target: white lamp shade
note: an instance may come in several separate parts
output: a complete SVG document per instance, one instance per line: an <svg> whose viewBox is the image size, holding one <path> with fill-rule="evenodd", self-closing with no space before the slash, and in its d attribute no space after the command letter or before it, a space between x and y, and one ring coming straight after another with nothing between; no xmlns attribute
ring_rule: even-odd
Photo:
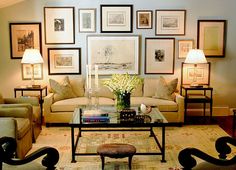
<svg viewBox="0 0 236 170"><path fill-rule="evenodd" d="M23 57L21 61L21 63L28 64L37 64L42 63L44 62L42 57L38 49L26 49L23 55Z"/></svg>
<svg viewBox="0 0 236 170"><path fill-rule="evenodd" d="M203 50L195 49L193 49L189 51L185 60L185 64L186 63L194 64L207 63L206 57L205 56Z"/></svg>

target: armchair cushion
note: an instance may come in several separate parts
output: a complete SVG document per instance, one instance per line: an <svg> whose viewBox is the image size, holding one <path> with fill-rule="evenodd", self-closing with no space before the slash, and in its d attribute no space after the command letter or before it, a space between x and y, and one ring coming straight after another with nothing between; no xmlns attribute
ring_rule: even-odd
<svg viewBox="0 0 236 170"><path fill-rule="evenodd" d="M0 120L1 127L0 130L0 137L6 136L15 138L16 136L16 120L12 119L14 118L6 117L8 118L1 117Z"/></svg>

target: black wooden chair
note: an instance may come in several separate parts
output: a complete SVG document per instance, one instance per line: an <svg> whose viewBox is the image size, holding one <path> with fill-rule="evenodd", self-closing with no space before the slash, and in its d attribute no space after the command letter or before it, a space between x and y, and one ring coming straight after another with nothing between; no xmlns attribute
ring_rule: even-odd
<svg viewBox="0 0 236 170"><path fill-rule="evenodd" d="M16 141L14 138L8 137L3 137L1 138L0 139L0 170L4 169L12 169L17 166L26 164L30 162L32 162L29 164L33 164L32 160L33 161L38 158L42 156L42 155L46 155L42 160L42 165L46 168L39 168L42 169L53 170L59 159L59 155L58 151L54 148L50 147L44 147L34 152L27 156L23 159L15 159L14 157L16 150ZM3 167L4 163L8 165L13 165L7 168ZM21 169L28 169L26 165L25 167ZM34 169L38 169L35 165L34 167L33 165Z"/></svg>
<svg viewBox="0 0 236 170"><path fill-rule="evenodd" d="M227 144L230 144L234 146L236 146L236 139L227 136L225 137L221 137L216 140L215 147L217 151L219 154L219 158L215 158L208 154L195 148L186 148L181 151L180 152L178 157L179 161L179 163L183 166L183 170L226 170L224 169L231 170L235 170L236 168L236 155L230 159L227 159L227 154L231 154L231 149L229 145ZM194 157L200 158L200 159L204 160L204 162L197 164L197 162Z"/></svg>

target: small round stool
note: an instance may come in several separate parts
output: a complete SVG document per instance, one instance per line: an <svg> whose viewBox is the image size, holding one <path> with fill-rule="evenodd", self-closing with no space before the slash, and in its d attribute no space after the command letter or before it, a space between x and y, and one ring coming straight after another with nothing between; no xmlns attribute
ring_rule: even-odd
<svg viewBox="0 0 236 170"><path fill-rule="evenodd" d="M133 155L136 153L136 149L133 145L120 143L111 143L109 144L103 144L99 146L98 145L97 152L100 156L102 161L102 170L104 169L104 165L105 159L106 156L112 158L116 158L114 159L128 157L129 170L130 168L131 170L131 164Z"/></svg>

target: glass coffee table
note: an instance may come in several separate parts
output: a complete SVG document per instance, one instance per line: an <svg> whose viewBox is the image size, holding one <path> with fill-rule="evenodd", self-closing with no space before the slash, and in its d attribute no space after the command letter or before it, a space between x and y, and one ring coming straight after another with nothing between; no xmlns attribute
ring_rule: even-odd
<svg viewBox="0 0 236 170"><path fill-rule="evenodd" d="M89 110L84 107L76 108L73 115L72 119L69 124L71 131L71 136L72 158L72 163L76 162L75 156L82 156L97 155L97 153L86 153L76 152L76 149L79 143L79 140L82 136L82 132L95 131L100 131L98 132L107 131L150 131L150 137L153 137L157 146L159 150L156 152L137 152L136 155L161 155L162 157L161 162L166 162L165 157L165 128L168 124L168 122L162 114L157 108L152 108L151 112L147 114L149 116L142 116L145 115L138 112L138 107L131 108L136 111L136 117L132 120L124 120L120 118L120 113L116 111L115 107L111 106L100 106L99 111L104 115L108 117L105 121L93 120L92 121L85 119L85 114L90 113L88 114L93 114L93 112L97 112L99 110ZM153 129L155 127L161 127L161 141L160 143ZM78 133L75 134L75 129L78 129ZM135 118L145 118L140 120Z"/></svg>

